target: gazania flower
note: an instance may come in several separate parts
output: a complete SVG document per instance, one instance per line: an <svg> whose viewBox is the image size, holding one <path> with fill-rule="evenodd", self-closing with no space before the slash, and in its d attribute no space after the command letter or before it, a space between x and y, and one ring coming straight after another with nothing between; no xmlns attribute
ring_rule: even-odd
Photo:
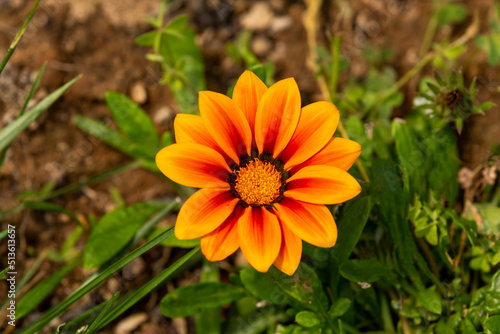
<svg viewBox="0 0 500 334"><path fill-rule="evenodd" d="M294 273L300 262L302 251L302 240L320 247L333 247L337 238L337 229L333 216L325 205L340 203L357 196L361 189L357 181L346 172L361 153L361 145L349 140L332 137L339 121L339 111L330 102L316 102L302 108L299 90L294 79L290 78L278 82L268 88L253 72L245 71L234 86L232 99L222 94L206 91L199 93L199 107L201 116L178 114L174 122L176 143L161 150L156 157L157 166L170 179L180 184L201 189L189 198L180 210L175 227L175 234L178 239L191 239L201 237L201 250L209 261L223 260L240 248L248 261L257 271L266 272L272 264L290 276Z"/></svg>

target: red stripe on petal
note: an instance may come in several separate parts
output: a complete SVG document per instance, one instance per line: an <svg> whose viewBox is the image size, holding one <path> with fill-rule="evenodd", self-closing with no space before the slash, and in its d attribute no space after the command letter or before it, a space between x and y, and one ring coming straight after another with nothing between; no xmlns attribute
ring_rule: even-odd
<svg viewBox="0 0 500 334"><path fill-rule="evenodd" d="M202 237L200 243L202 252L209 261L220 261L224 259L235 252L240 246L237 228L238 221L243 213L243 206L237 205L231 214L220 226L210 233Z"/></svg>
<svg viewBox="0 0 500 334"><path fill-rule="evenodd" d="M300 93L294 78L289 78L280 81L271 86L264 94L261 99L257 111L255 125L255 138L259 153L272 153L275 159L283 151L290 140L296 128L300 116L301 104Z"/></svg>
<svg viewBox="0 0 500 334"><path fill-rule="evenodd" d="M207 188L199 190L188 199L182 207L178 215L175 227L175 234L177 238L181 240L192 239L204 236L218 228L231 214L239 201L229 190Z"/></svg>
<svg viewBox="0 0 500 334"><path fill-rule="evenodd" d="M274 214L261 207L247 207L245 210L238 223L238 233L240 241L240 247L245 257L252 266L257 270L261 272L266 272L276 259L281 247L281 229L278 220Z"/></svg>
<svg viewBox="0 0 500 334"><path fill-rule="evenodd" d="M208 132L226 154L238 164L240 156L250 155L252 139L252 133L247 120L241 109L237 106L233 100L226 96L218 93L207 91L199 92L199 103L200 113Z"/></svg>
<svg viewBox="0 0 500 334"><path fill-rule="evenodd" d="M299 121L296 129L290 141L284 151L281 153L280 158L285 164L284 168L287 169L303 162L310 158L324 147L332 137L337 127L339 120L339 110L330 102L323 101L310 104L302 109Z"/></svg>
<svg viewBox="0 0 500 334"><path fill-rule="evenodd" d="M302 253L302 240L289 229L285 223L281 223L282 235L282 243L280 251L274 263L275 266L280 270L290 276L292 276L296 270L300 262Z"/></svg>
<svg viewBox="0 0 500 334"><path fill-rule="evenodd" d="M331 247L336 244L337 236L337 228L333 217L331 213L325 205L319 205L302 202L286 198L280 202L274 204L276 214L279 218L280 222L284 224L298 237L309 243L319 247Z"/></svg>

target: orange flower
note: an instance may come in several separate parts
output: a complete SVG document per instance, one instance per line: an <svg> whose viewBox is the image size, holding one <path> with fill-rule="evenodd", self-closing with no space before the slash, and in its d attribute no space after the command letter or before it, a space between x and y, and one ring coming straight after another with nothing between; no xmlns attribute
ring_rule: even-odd
<svg viewBox="0 0 500 334"><path fill-rule="evenodd" d="M269 88L250 71L245 71L234 86L233 98L210 91L199 92L200 116L183 114L178 114L174 122L176 143L161 150L156 157L157 166L170 179L180 184L201 189L189 198L180 210L174 231L178 239L201 238L201 250L209 261L220 261L240 248L248 261L257 271L266 272L272 264L290 276L294 273L300 261L302 252L302 240L320 247L333 247L337 238L337 229L332 214L325 205L340 203L352 198L361 192L360 185L347 171L361 153L361 146L355 142L340 138L332 138L339 121L339 111L330 102L317 102L301 108L300 94L295 80L290 78L277 82Z"/></svg>

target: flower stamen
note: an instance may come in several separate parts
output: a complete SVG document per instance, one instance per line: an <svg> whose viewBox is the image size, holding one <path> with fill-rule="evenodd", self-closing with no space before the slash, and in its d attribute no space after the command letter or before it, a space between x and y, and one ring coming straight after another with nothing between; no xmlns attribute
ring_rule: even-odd
<svg viewBox="0 0 500 334"><path fill-rule="evenodd" d="M280 190L282 186L282 175L272 163L260 160L257 158L249 162L245 167L241 167L236 173L236 178L234 188L244 202L250 205L269 205L281 195Z"/></svg>

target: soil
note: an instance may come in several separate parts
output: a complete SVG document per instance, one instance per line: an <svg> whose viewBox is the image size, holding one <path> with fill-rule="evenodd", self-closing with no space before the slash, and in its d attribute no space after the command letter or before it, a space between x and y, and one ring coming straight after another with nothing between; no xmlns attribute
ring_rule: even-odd
<svg viewBox="0 0 500 334"><path fill-rule="evenodd" d="M57 102L13 141L0 172L0 210L7 210L19 204L18 195L28 191L37 190L51 182L57 188L80 181L130 162L130 158L80 131L70 120L75 115L83 115L111 123L111 117L104 101L105 91L116 91L135 97L152 118L159 133L172 128L172 121L178 109L167 87L157 83L163 73L144 57L150 51L135 45L134 38L152 29L144 18L157 16L160 1L46 0L41 3L16 52L0 77L0 129L16 118L33 81L45 61L47 67L40 86L30 106L80 73L83 77ZM173 1L166 15L171 18L184 13L189 15L191 25L196 31L205 62L208 89L224 93L243 70L242 64L235 63L225 53L225 43L234 42L244 28L253 29L252 49L261 60L272 60L276 65L276 79L294 76L302 93L303 105L322 98L314 76L307 64L307 37L303 22L306 6L303 1L274 0L267 2L245 0ZM370 66L361 53L370 45L389 48L394 52L389 61L401 77L419 61L418 51L431 13L431 1L394 0L387 2L373 0L341 1L334 4L324 0L320 25L320 45L326 41L326 32L334 33L343 32L343 54L350 58L350 68L340 76L340 89L350 77L362 81ZM115 188L127 204L175 195L173 191L163 179L145 170L134 169L116 175L105 181L56 198L51 201L82 217L100 216L117 206L109 190ZM1 226L2 231L9 224L16 224L18 235L17 261L19 277L31 266L37 257L51 250L56 250L75 228L74 223L58 213L23 210L4 219ZM109 298L114 291L130 291L145 282L182 255L181 250L154 249L128 266L50 325L43 333L48 333L85 310ZM159 300L174 283L170 283L143 300L106 328L108 333L194 333L193 324L182 319L170 320L161 315L158 308ZM491 144L500 141L500 111L495 106L484 115L467 120L460 142L464 166L473 168L487 161ZM0 52L2 56L27 15L34 1L22 0L1 0L0 5ZM485 56L480 55L463 70L469 82L474 75L482 78L479 99L500 103L498 70L492 73ZM17 325L25 324L61 301L88 276L89 272L77 267L32 314ZM481 30L487 31L486 19L489 15L494 0L470 1L466 4L481 15ZM410 109L417 82L417 77L403 87L406 102L394 114L403 117ZM37 271L33 285L58 269L64 264L46 259ZM460 36L471 21L472 15L464 24L442 31L435 37L439 40ZM175 281L175 286L196 281L199 276L199 269L187 271ZM165 220L170 223L176 219L173 215ZM76 246L81 249L85 246L82 240ZM0 255L4 259L5 249L0 249ZM232 267L221 265L228 271Z"/></svg>

